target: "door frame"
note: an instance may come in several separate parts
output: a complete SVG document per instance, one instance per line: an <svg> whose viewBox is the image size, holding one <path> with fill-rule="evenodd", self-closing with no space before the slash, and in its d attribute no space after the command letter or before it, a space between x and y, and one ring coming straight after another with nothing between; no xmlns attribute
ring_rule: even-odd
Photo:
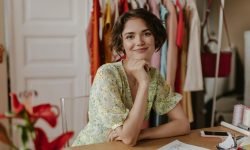
<svg viewBox="0 0 250 150"><path fill-rule="evenodd" d="M16 80L15 76L16 72L15 69L16 71L15 65L16 61L14 53L14 47L15 49L13 42L14 44L14 36L13 38L14 30L13 16L12 12L13 8L12 7L12 0L4 0L4 11L5 19L4 17L5 35L5 44L6 50L8 54L9 60L9 71L10 85L10 89L11 91L15 91L17 90L15 86L16 84Z"/></svg>

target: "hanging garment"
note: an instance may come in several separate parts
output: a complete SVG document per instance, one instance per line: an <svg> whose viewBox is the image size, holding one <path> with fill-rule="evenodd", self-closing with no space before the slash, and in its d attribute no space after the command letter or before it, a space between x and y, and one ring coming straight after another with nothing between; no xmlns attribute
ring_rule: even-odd
<svg viewBox="0 0 250 150"><path fill-rule="evenodd" d="M138 2L139 6L139 8L143 8L149 11L149 9L148 2L149 4L148 0L135 0Z"/></svg>
<svg viewBox="0 0 250 150"><path fill-rule="evenodd" d="M98 68L99 68L100 64L100 49L99 28L99 19L101 15L100 11L100 7L99 0L94 0L93 3L93 7L90 19L90 23L88 24L91 26L87 28L90 29L87 39L89 45L88 47L91 49L89 49L90 53L90 63L91 71L90 69L91 77L91 82L93 82L94 77Z"/></svg>
<svg viewBox="0 0 250 150"><path fill-rule="evenodd" d="M160 72L161 74L164 78L166 81L167 65L167 40L166 40L163 45L161 49L160 67ZM166 24L167 20L168 10L163 6L165 5L160 4L160 13L161 19L163 22L164 27L166 28Z"/></svg>
<svg viewBox="0 0 250 150"><path fill-rule="evenodd" d="M203 80L202 73L200 49L200 35L201 29L200 20L198 14L197 8L195 3L194 0L187 0L187 2L186 9L190 9L190 18L188 18L189 27L189 34L188 49L187 66L187 70L184 88L184 91L196 91L203 90Z"/></svg>
<svg viewBox="0 0 250 150"><path fill-rule="evenodd" d="M178 56L178 50L176 44L177 25L177 19L176 10L171 0L165 0L164 2L164 6L166 7L169 12L167 20L167 25L168 40L167 59L167 73L166 71L167 77L167 82L171 87L173 90L176 79L177 64Z"/></svg>
<svg viewBox="0 0 250 150"><path fill-rule="evenodd" d="M130 3L130 8L132 9L136 9L140 8L140 6L137 0L131 0Z"/></svg>
<svg viewBox="0 0 250 150"><path fill-rule="evenodd" d="M116 22L118 20L119 14L119 1L116 0L112 2L114 2L114 11L112 15L112 18L114 18L114 22ZM120 55L117 54L115 50L114 52L112 49L112 62L120 61L122 58L121 59Z"/></svg>
<svg viewBox="0 0 250 150"><path fill-rule="evenodd" d="M182 107L185 113L189 120L189 122L193 122L193 115L192 104L191 93L189 91L185 91L183 90L185 78L186 77L186 73L187 67L186 69L187 64L188 42L188 34L189 34L187 30L188 25L186 23L186 26L183 26L183 38L181 54L181 73L180 71L181 77L181 85L182 89L181 90L183 97L182 102L181 100ZM185 14L189 14L190 13L185 11ZM184 11L183 14L184 16Z"/></svg>
<svg viewBox="0 0 250 150"><path fill-rule="evenodd" d="M112 2L114 2L114 10L112 16L114 18L114 22L116 22L119 16L119 2L116 0Z"/></svg>
<svg viewBox="0 0 250 150"><path fill-rule="evenodd" d="M120 15L128 11L129 9L128 1L126 0L120 0L119 3L118 7L119 5L119 15Z"/></svg>
<svg viewBox="0 0 250 150"><path fill-rule="evenodd" d="M103 63L110 63L112 60L112 52L110 47L111 35L113 23L112 22L112 18L111 9L110 0L106 0L105 9L103 17L103 38L102 38L104 57Z"/></svg>
<svg viewBox="0 0 250 150"><path fill-rule="evenodd" d="M161 56L159 55L161 55L161 51L160 50L158 51L153 53L151 60L151 65L159 70L160 68L160 60ZM157 1L154 0L149 0L148 3L150 10L153 14L159 18L160 18L159 11L160 7L159 9L159 4L155 2Z"/></svg>
<svg viewBox="0 0 250 150"><path fill-rule="evenodd" d="M183 39L184 33L183 34L184 30L183 32L184 25L183 10L181 5L179 1L180 0L176 0L176 5L179 10L178 15L178 23L177 30L176 43L179 48L183 47L182 46Z"/></svg>
<svg viewBox="0 0 250 150"><path fill-rule="evenodd" d="M181 81L181 58L182 50L180 49L178 49L177 58L177 67L176 71L175 86L175 91L181 93L182 95L182 82L184 81Z"/></svg>
<svg viewBox="0 0 250 150"><path fill-rule="evenodd" d="M187 116L190 122L193 122L193 113L192 108L191 93L189 92L184 91L183 89L186 73L187 56L188 44L188 32L186 27L184 27L183 30L183 43L182 48L179 48L178 51L178 64L176 75L175 90L183 95L182 101L180 102L183 109L183 110Z"/></svg>

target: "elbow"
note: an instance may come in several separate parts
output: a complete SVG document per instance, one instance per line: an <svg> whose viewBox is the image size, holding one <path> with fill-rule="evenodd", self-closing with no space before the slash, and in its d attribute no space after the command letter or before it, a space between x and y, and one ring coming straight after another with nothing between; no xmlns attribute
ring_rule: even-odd
<svg viewBox="0 0 250 150"><path fill-rule="evenodd" d="M183 122L183 133L185 134L189 134L191 130L190 128L190 124L188 119L185 119Z"/></svg>
<svg viewBox="0 0 250 150"><path fill-rule="evenodd" d="M130 138L126 138L122 139L122 142L127 145L131 146L135 146L136 144L136 140L133 140L135 139L128 137Z"/></svg>
<svg viewBox="0 0 250 150"><path fill-rule="evenodd" d="M119 137L119 140L125 144L129 146L135 146L137 142L138 138L138 134L137 131L130 132L126 132L123 130L122 129L124 128L118 127L116 130Z"/></svg>

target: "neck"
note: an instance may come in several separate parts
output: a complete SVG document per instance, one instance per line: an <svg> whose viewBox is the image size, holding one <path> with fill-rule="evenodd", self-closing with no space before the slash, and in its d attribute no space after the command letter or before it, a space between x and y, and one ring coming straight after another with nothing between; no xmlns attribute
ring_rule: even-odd
<svg viewBox="0 0 250 150"><path fill-rule="evenodd" d="M131 85L132 82L134 86L137 82L133 75L131 73L127 68L127 60L123 60L122 63L124 67L125 72L127 76L128 81Z"/></svg>

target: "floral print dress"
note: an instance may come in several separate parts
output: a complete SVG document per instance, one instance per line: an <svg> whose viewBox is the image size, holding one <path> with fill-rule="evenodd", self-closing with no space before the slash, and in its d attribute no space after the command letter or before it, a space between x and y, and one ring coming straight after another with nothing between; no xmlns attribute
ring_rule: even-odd
<svg viewBox="0 0 250 150"><path fill-rule="evenodd" d="M106 142L108 139L108 134L110 130L122 125L129 113L133 105L133 102L129 86L127 77L125 71L123 67L122 60L118 62L105 64L99 68L97 72L90 92L89 107L88 116L89 114L89 121L86 127L80 131L72 146L99 143ZM149 71L150 79L147 108L145 118L146 121L149 118L150 110L153 109L160 115L165 114L175 107L177 103L181 100L182 96L176 93L173 93L160 74L157 70L153 68Z"/></svg>

